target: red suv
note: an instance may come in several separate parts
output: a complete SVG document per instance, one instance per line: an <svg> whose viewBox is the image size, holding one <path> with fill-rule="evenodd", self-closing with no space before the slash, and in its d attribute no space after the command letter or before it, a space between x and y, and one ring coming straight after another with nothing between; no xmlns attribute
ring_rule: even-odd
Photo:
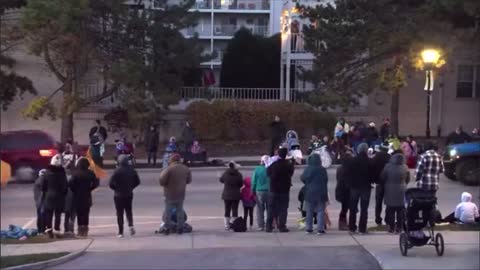
<svg viewBox="0 0 480 270"><path fill-rule="evenodd" d="M0 158L11 165L12 171L12 176L18 181L31 181L35 179L38 171L47 167L50 163L51 158L58 153L58 144L50 135L42 131L34 130L23 130L21 131L13 131L0 133Z"/></svg>

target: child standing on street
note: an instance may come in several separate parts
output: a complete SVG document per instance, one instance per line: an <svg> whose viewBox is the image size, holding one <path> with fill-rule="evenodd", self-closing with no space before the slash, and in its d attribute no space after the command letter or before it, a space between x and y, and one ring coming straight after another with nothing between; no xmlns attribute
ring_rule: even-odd
<svg viewBox="0 0 480 270"><path fill-rule="evenodd" d="M242 198L242 202L244 209L244 219L247 225L248 223L250 227L250 229L252 229L253 225L253 216L254 208L256 204L255 196L253 192L252 193L251 183L251 179L250 177L246 177L243 181L243 186L241 192ZM250 219L249 224L248 221L248 216Z"/></svg>

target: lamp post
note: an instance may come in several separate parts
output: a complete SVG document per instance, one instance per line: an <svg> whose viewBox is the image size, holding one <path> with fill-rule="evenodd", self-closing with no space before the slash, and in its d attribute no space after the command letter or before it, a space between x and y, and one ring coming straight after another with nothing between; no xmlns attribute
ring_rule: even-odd
<svg viewBox="0 0 480 270"><path fill-rule="evenodd" d="M426 136L429 140L431 136L431 127L430 129L431 123L430 124L431 116L431 95L434 88L433 69L437 64L440 58L440 54L437 50L431 49L425 49L421 54L425 69L426 73L426 82L424 90L427 91L427 99L426 132Z"/></svg>

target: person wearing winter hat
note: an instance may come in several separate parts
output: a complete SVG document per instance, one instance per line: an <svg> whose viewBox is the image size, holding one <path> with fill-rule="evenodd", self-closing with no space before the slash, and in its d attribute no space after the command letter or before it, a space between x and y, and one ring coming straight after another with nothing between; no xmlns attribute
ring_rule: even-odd
<svg viewBox="0 0 480 270"><path fill-rule="evenodd" d="M135 169L129 164L129 160L127 155L119 155L119 167L114 171L109 183L109 187L114 191L114 200L116 211L118 227L118 233L117 237L122 238L124 237L124 213L126 214L128 225L130 229L130 233L132 236L136 233L134 228L133 219L132 203L133 201L133 190L140 185L140 179Z"/></svg>
<svg viewBox="0 0 480 270"><path fill-rule="evenodd" d="M268 204L270 184L270 180L267 174L267 169L266 167L269 163L270 158L267 154L261 157L260 165L255 167L252 177L252 191L256 196L257 210L256 214L258 229L259 231L263 231L265 228L265 212L268 211Z"/></svg>
<svg viewBox="0 0 480 270"><path fill-rule="evenodd" d="M44 201L43 205L44 211L45 231L52 239L55 233L56 235L60 234L61 216L64 209L66 196L68 188L66 172L62 165L62 156L58 154L53 157L52 158L50 163L41 179L42 192L44 193ZM53 218L55 218L54 226L52 226Z"/></svg>
<svg viewBox="0 0 480 270"><path fill-rule="evenodd" d="M241 198L241 189L243 185L243 178L242 174L238 170L238 165L233 161L229 161L228 168L221 177L220 181L224 186L222 194L222 200L224 200L225 209L224 220L225 229L228 230L230 229L230 218L236 219L238 216L238 210L239 202Z"/></svg>

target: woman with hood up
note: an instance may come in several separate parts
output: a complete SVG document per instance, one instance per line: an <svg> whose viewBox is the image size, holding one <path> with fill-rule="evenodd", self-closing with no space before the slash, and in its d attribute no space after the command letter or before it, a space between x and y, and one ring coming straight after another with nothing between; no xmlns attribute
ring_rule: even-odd
<svg viewBox="0 0 480 270"><path fill-rule="evenodd" d="M243 177L241 173L237 170L237 164L233 161L229 161L228 168L221 177L220 181L224 186L222 196L222 200L224 200L225 208L224 221L225 229L228 230L230 229L230 218L236 219L238 216L238 212L239 202L241 198L241 189L243 185Z"/></svg>
<svg viewBox="0 0 480 270"><path fill-rule="evenodd" d="M328 176L326 170L322 165L320 156L318 154L314 154L308 157L307 167L301 176L301 180L305 185L304 203L302 208L307 212L306 219L306 233L309 234L313 233L313 214L317 212L317 218L318 234L325 234L325 211L328 200L328 188L327 190Z"/></svg>
<svg viewBox="0 0 480 270"><path fill-rule="evenodd" d="M384 168L380 176L381 181L384 185L384 200L386 207L386 216L385 218L386 222L389 226L389 233L399 233L402 229L404 210L404 202L405 194L410 178L410 173L406 164L406 160L403 154L398 153L392 156L388 164Z"/></svg>

